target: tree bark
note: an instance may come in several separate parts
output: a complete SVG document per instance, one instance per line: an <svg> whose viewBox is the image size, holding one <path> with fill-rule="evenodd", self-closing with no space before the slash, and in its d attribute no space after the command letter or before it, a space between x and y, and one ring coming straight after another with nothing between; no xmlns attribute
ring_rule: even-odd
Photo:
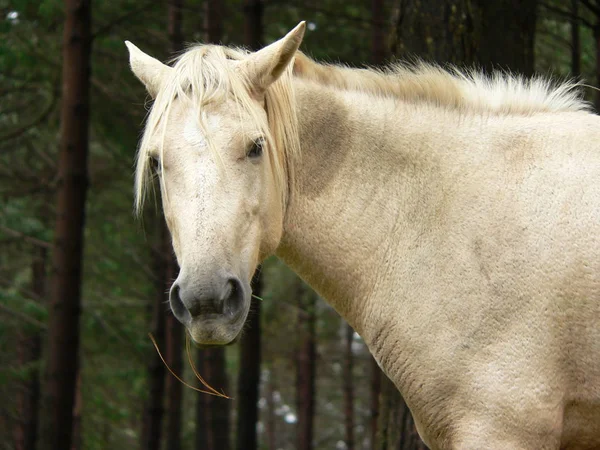
<svg viewBox="0 0 600 450"><path fill-rule="evenodd" d="M344 401L345 431L346 450L354 450L355 446L354 441L354 397L353 374L353 370L354 362L352 346L354 331L352 327L345 322L344 327L345 334L344 338L345 342L345 350L344 373L343 379Z"/></svg>
<svg viewBox="0 0 600 450"><path fill-rule="evenodd" d="M578 78L581 74L581 46L580 37L579 14L579 0L571 0L571 13L572 15L570 19L571 35L571 75Z"/></svg>
<svg viewBox="0 0 600 450"><path fill-rule="evenodd" d="M37 436L40 396L40 389L39 368L41 353L41 336L38 329L32 330L25 328L20 333L18 344L18 367L27 367L27 374L17 394L17 412L19 419L14 431L15 445L15 450L35 450L37 443ZM32 290L34 295L40 299L44 299L46 295L46 273L47 249L42 247L36 247L32 265Z"/></svg>
<svg viewBox="0 0 600 450"><path fill-rule="evenodd" d="M395 27L392 45L396 56L408 56L413 55L440 63L446 62L463 65L471 65L475 63L488 71L495 69L509 70L526 75L534 74L534 42L538 0L434 0L426 2L414 0L397 0L394 13Z"/></svg>
<svg viewBox="0 0 600 450"><path fill-rule="evenodd" d="M219 44L223 35L223 4L222 0L205 0L205 17L206 43Z"/></svg>
<svg viewBox="0 0 600 450"><path fill-rule="evenodd" d="M259 447L256 429L259 414L258 407L260 384L261 340L260 314L261 306L261 301L252 296L251 303L251 309L244 334L241 339L240 352L240 366L238 380L238 396L236 450L255 450ZM260 297L262 290L262 279L259 267L253 279L253 294Z"/></svg>
<svg viewBox="0 0 600 450"><path fill-rule="evenodd" d="M249 48L253 50L259 50L263 45L263 26L262 22L263 14L263 4L262 0L244 0L244 4L243 8L244 14L244 44Z"/></svg>
<svg viewBox="0 0 600 450"><path fill-rule="evenodd" d="M75 402L73 410L73 435L71 447L71 450L80 450L82 445L82 404L81 375L81 371L77 375L76 391Z"/></svg>
<svg viewBox="0 0 600 450"><path fill-rule="evenodd" d="M162 427L164 412L164 398L166 369L157 352L153 349L149 360L148 373L148 397L144 406L141 441L141 450L161 450ZM159 246L153 251L155 281L156 285L155 290L156 294L152 309L152 333L159 348L164 348L166 323L165 314L165 298L166 286L165 281L166 265L165 254L170 250L170 244L167 238L169 232L162 216L158 221L158 238Z"/></svg>
<svg viewBox="0 0 600 450"><path fill-rule="evenodd" d="M376 361L372 356L371 358L371 415L371 443L373 448L375 448L375 444L377 440L378 428L378 424L380 412L381 379L384 375Z"/></svg>
<svg viewBox="0 0 600 450"><path fill-rule="evenodd" d="M298 443L297 450L311 450L313 443L313 429L315 406L315 382L316 360L316 338L315 333L316 311L316 294L306 288L304 284L298 279L298 302L299 306L298 317L298 335L300 339L297 363L297 402L298 420L297 424L298 434L297 439Z"/></svg>
<svg viewBox="0 0 600 450"><path fill-rule="evenodd" d="M196 434L196 450L230 450L230 406L231 400L200 393L197 398L197 404L196 417L197 421ZM225 368L225 355L222 347L199 350L198 369L207 382L218 391L228 392L228 379Z"/></svg>
<svg viewBox="0 0 600 450"><path fill-rule="evenodd" d="M58 193L55 239L52 261L52 280L50 310L48 330L48 359L46 373L42 433L40 441L42 449L70 449L72 437L72 415L75 398L76 381L79 365L80 328L82 261L84 238L85 205L88 182L87 165L89 117L89 88L91 45L90 33L91 25L91 0L66 0L63 45L61 127L61 137L57 187Z"/></svg>
<svg viewBox="0 0 600 450"><path fill-rule="evenodd" d="M480 43L477 54L479 62L488 70L496 68L507 69L529 76L534 73L534 44L538 0L477 0L481 12L480 35Z"/></svg>
<svg viewBox="0 0 600 450"><path fill-rule="evenodd" d="M372 35L371 48L372 62L377 65L383 64L387 57L387 51L385 38L386 32L384 13L384 0L371 0L371 13L372 11L371 24Z"/></svg>
<svg viewBox="0 0 600 450"><path fill-rule="evenodd" d="M181 450L182 407L182 391L183 385L169 373L165 373L166 379L167 420L166 429L166 450ZM183 347L184 329L181 323L171 314L166 316L166 350L167 362L173 371L179 374L183 373ZM168 0L168 30L171 53L180 52L183 48L182 16L183 0ZM173 281L177 275L177 264L174 258L171 239L168 233L164 233L163 238L167 241L163 243L165 263L164 281L167 293L170 289Z"/></svg>

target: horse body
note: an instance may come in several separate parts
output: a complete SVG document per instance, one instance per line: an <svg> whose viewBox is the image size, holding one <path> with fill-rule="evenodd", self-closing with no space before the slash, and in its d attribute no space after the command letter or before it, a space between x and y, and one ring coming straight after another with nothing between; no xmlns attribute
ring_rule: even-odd
<svg viewBox="0 0 600 450"><path fill-rule="evenodd" d="M432 448L507 448L569 448L569 442L583 439L592 448L600 445L600 257L600 186L594 182L600 175L600 122L586 113L542 113L529 116L486 116L466 113L460 117L443 108L399 104L392 99L369 99L368 94L341 92L296 81L303 160L298 167L296 196L292 196L279 255L337 308L361 334L386 374L395 382L413 412L422 436Z"/></svg>
<svg viewBox="0 0 600 450"><path fill-rule="evenodd" d="M273 179L259 171L256 158L249 163L239 156L243 136L257 131L238 131L224 108L214 108L204 130L222 133L214 138L222 154L217 158L192 143L180 144L189 109L174 107L176 117L163 133L165 170L160 182L170 190L165 208L182 272L178 281L188 298L172 292L174 308L196 341L228 340L244 316L235 312L246 294L244 286L258 260L273 250L338 310L362 336L380 365L401 391L414 416L421 436L432 449L543 449L600 447L600 120L563 95L557 102L544 98L518 104L505 99L461 104L460 91L447 103L432 101L427 91L385 92L383 76L365 72L364 85L353 70L322 67L299 55L295 78L289 80L293 91L290 114L294 117L301 152L287 160L287 188L282 215L276 212ZM220 254L228 275L223 301L235 320L217 323L213 299L207 315L193 313L207 307L206 286L217 283L205 273ZM280 42L248 57L252 81L256 67L278 67L299 46L298 28ZM252 245L231 235L219 242L219 225L208 221L225 204L243 216L243 236L255 236L260 242ZM132 52L132 67L151 92L161 92L160 85L148 86L166 66L135 68L143 60ZM241 190L269 200L266 212L231 195ZM259 95L271 120L283 106ZM220 186L216 161L221 157L227 173L225 187ZM202 178L184 169L191 163ZM281 225L262 224L271 216ZM192 186L196 191L191 197L184 194ZM234 54L229 59L242 59L247 56ZM196 283L196 291L184 287Z"/></svg>

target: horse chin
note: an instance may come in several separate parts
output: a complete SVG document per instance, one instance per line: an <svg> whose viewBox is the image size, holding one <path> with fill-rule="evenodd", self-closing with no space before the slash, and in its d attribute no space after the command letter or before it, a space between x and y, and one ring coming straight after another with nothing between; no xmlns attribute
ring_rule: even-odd
<svg viewBox="0 0 600 450"><path fill-rule="evenodd" d="M186 327L194 345L199 348L207 348L225 346L235 343L239 338L245 320L239 320L234 323L222 323L222 318L217 318L211 319L203 318L193 320Z"/></svg>

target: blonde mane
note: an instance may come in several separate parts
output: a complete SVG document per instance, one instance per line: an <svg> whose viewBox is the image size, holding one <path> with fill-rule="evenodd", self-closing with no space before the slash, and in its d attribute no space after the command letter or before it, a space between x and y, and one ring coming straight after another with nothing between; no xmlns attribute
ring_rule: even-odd
<svg viewBox="0 0 600 450"><path fill-rule="evenodd" d="M155 136L161 136L158 152L162 165L163 143L170 110L175 99L191 102L198 115L199 125L206 134L203 106L214 101L220 101L229 96L235 100L240 110L250 114L260 134L265 136L275 179L282 196L282 206L286 204L293 165L291 161L300 151L294 93L292 82L294 76L336 89L359 91L378 96L391 96L406 102L430 104L475 113L519 114L524 115L541 112L587 111L589 105L582 100L579 83L573 81L555 85L548 80L540 77L528 79L500 73L489 78L477 72L446 71L439 67L423 63L412 65L395 64L385 69L355 69L337 65L320 64L297 51L294 63L267 91L265 97L266 121L257 114L250 92L250 83L231 62L245 59L248 54L247 50L213 45L195 45L175 59L172 71L156 98L149 114L137 157L135 181L135 209L140 214L151 177L150 162L151 146ZM218 159L218 153L207 136L208 144ZM161 187L165 200L168 193Z"/></svg>
<svg viewBox="0 0 600 450"><path fill-rule="evenodd" d="M238 111L248 113L251 117L258 134L264 137L276 184L281 195L282 207L287 203L288 187L288 180L292 175L292 165L289 160L299 153L298 127L292 83L292 65L266 90L264 103L267 114L267 120L258 114L251 95L250 82L231 62L245 59L248 53L246 50L213 45L195 45L175 59L172 71L156 98L148 116L144 132L137 155L135 179L135 210L139 214L142 209L147 190L152 178L150 160L156 136L160 136L158 152L162 166L164 139L169 116L174 100L190 102L194 110L198 112L198 123L207 138L208 145L218 161L220 158L217 149L213 148L206 126L206 120L203 107L212 102L221 101L228 97L233 98L238 106ZM164 184L160 188L165 199L168 199Z"/></svg>
<svg viewBox="0 0 600 450"><path fill-rule="evenodd" d="M556 84L543 77L535 77L530 79L499 72L490 77L476 71L462 72L455 67L448 71L437 66L421 62L411 64L395 63L384 69L371 68L367 69L356 69L338 65L320 64L298 52L295 62L294 74L298 77L337 89L359 91L376 95L395 97L407 102L416 103L426 102L440 106L477 113L519 114L524 115L539 112L585 111L590 107L582 98L580 83L572 81Z"/></svg>

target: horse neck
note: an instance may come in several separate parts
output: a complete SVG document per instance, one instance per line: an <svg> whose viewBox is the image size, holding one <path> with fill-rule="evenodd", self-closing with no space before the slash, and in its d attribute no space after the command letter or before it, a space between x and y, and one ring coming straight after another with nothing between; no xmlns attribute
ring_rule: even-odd
<svg viewBox="0 0 600 450"><path fill-rule="evenodd" d="M393 101L329 89L296 79L297 110L301 145L301 157L294 163L292 188L284 225L284 234L277 254L336 309L361 335L370 314L368 304L375 300L378 284L389 275L383 272L396 255L398 238L408 227L407 218L419 197L414 191L419 184L418 173L428 173L425 167L414 170L414 164L422 166L424 162L420 155L413 161L408 147L404 148L406 139L398 129L398 120L411 121L411 113L399 114Z"/></svg>

